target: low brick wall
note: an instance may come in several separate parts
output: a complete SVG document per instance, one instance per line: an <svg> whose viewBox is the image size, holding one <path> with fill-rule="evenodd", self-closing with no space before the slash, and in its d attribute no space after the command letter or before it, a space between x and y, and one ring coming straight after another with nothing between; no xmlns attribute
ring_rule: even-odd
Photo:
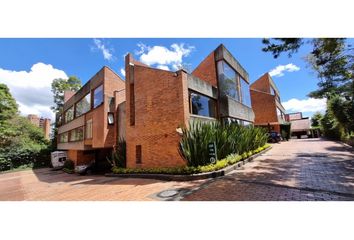
<svg viewBox="0 0 354 240"><path fill-rule="evenodd" d="M133 178L138 178L153 179L169 181L189 181L205 179L212 178L223 176L253 160L260 155L270 150L272 148L270 145L270 147L246 159L240 161L232 165L231 165L219 170L211 172L194 174L190 175L183 175L161 174L119 174L111 173L105 174L106 177L110 177Z"/></svg>

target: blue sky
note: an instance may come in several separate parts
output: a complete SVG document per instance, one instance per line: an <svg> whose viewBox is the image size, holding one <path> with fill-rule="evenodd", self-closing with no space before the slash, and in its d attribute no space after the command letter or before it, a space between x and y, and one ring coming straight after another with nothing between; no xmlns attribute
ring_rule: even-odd
<svg viewBox="0 0 354 240"><path fill-rule="evenodd" d="M124 78L123 72L124 64L124 55L129 52L133 54L135 58L155 67L173 70L180 64L186 64L192 70L212 51L222 42L249 73L251 83L266 72L272 71L273 79L280 91L282 103L288 112L303 111L305 116L311 116L315 111L324 109L324 101L311 99L306 96L309 92L316 89L318 80L314 74L303 59L311 49L309 45L304 45L292 58L288 58L287 54L283 54L278 59L274 59L270 53L265 53L260 50L263 46L260 38L214 39L201 39L183 38L129 39L120 38L112 39L71 39L59 38L55 39L0 39L0 82L8 84L19 105L22 114L35 113L48 117L53 117L49 109L52 104L52 99L50 91L50 83L53 78L75 75L81 79L83 84L105 65L108 66Z"/></svg>

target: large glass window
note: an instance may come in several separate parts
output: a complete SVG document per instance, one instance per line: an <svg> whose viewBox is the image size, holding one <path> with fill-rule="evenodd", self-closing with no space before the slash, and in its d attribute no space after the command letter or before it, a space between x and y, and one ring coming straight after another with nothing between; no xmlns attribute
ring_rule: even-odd
<svg viewBox="0 0 354 240"><path fill-rule="evenodd" d="M217 64L219 78L219 82L220 92L221 96L228 96L233 98L238 101L240 101L239 91L238 86L239 86L238 81L238 74L224 61L219 61Z"/></svg>
<svg viewBox="0 0 354 240"><path fill-rule="evenodd" d="M95 89L94 92L94 102L93 107L95 108L103 103L103 85L101 85Z"/></svg>
<svg viewBox="0 0 354 240"><path fill-rule="evenodd" d="M215 100L205 96L195 93L191 92L190 95L190 110L192 114L197 115L215 118L216 116L216 104Z"/></svg>
<svg viewBox="0 0 354 240"><path fill-rule="evenodd" d="M65 113L65 123L69 122L69 121L73 120L74 116L74 108L72 105Z"/></svg>
<svg viewBox="0 0 354 240"><path fill-rule="evenodd" d="M284 115L282 111L277 107L277 110L276 108L278 118L280 118L284 120Z"/></svg>
<svg viewBox="0 0 354 240"><path fill-rule="evenodd" d="M242 97L242 103L247 106L250 107L251 107L251 101L249 88L249 84L241 77L240 78L241 87Z"/></svg>
<svg viewBox="0 0 354 240"><path fill-rule="evenodd" d="M92 119L90 119L86 121L86 130L85 135L86 133L86 139L91 139L92 137Z"/></svg>
<svg viewBox="0 0 354 240"><path fill-rule="evenodd" d="M61 134L60 133L59 141L60 143L64 143L68 142L68 132L66 132Z"/></svg>
<svg viewBox="0 0 354 240"><path fill-rule="evenodd" d="M90 92L89 94L88 94L78 102L76 104L76 110L75 117L78 117L82 115L90 110L91 102L90 98L91 98Z"/></svg>
<svg viewBox="0 0 354 240"><path fill-rule="evenodd" d="M270 93L271 95L275 95L275 91L273 87L271 85L270 89Z"/></svg>
<svg viewBox="0 0 354 240"><path fill-rule="evenodd" d="M70 131L70 141L79 141L83 140L83 127L79 127L79 128L74 129Z"/></svg>

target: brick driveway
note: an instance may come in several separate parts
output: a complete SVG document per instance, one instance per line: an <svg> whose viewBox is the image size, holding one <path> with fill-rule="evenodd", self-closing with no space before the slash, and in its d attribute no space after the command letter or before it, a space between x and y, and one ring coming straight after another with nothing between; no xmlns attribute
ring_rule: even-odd
<svg viewBox="0 0 354 240"><path fill-rule="evenodd" d="M254 161L245 165L243 168L235 171L226 176L204 183L200 190L186 196L183 200L223 200L256 201L291 200L295 201L312 200L354 200L354 154L352 150L338 143L321 139L292 139L291 141L278 144L274 144L272 149L259 157Z"/></svg>
<svg viewBox="0 0 354 240"><path fill-rule="evenodd" d="M215 179L189 182L172 182L146 179L122 178L110 178L98 175L88 176L78 176L48 169L42 169L0 174L0 200L142 200L146 201L157 200L238 200L242 201L283 200L354 200L354 153L339 143L317 139L294 139L289 142L273 145L273 149L262 155L252 162L247 164L243 168L230 173L226 176ZM176 195L166 197L158 194L167 190L180 190Z"/></svg>
<svg viewBox="0 0 354 240"><path fill-rule="evenodd" d="M184 191L199 185L204 181L184 182L171 182L147 179L121 178L111 178L100 175L83 176L79 176L75 174L68 174L61 171L53 171L49 169L38 169L36 170L29 170L17 172L0 174L0 200L53 200L57 201L64 200L77 200L81 201L88 200L141 200L145 201L158 200L167 200L170 198L159 198L156 194L162 191L170 189L181 189Z"/></svg>

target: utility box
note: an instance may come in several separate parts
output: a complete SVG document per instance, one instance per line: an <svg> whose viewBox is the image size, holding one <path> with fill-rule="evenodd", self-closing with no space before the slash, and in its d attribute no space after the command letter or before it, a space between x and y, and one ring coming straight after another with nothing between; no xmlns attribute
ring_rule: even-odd
<svg viewBox="0 0 354 240"><path fill-rule="evenodd" d="M65 151L56 151L51 153L51 161L53 168L59 168L63 167L65 160L66 162L67 156L67 152Z"/></svg>

